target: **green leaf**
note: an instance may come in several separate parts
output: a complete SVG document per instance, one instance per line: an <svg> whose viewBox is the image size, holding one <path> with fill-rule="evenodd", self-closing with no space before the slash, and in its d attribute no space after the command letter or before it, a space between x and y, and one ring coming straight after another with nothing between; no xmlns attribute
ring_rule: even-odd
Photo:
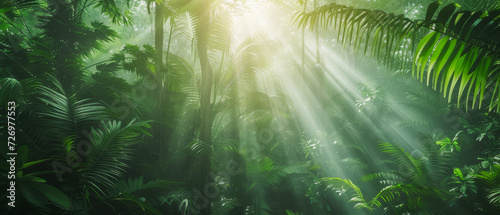
<svg viewBox="0 0 500 215"><path fill-rule="evenodd" d="M434 32L435 33L424 47L421 53L421 56L419 56L419 62L417 62L420 67L420 69L417 68L417 77L419 73L420 75L420 80L423 82L424 73L429 57L433 52L435 46L440 37L440 33Z"/></svg>
<svg viewBox="0 0 500 215"><path fill-rule="evenodd" d="M71 210L71 205L69 197L61 191L53 186L42 183L30 183L30 185L29 186L39 191L44 195L51 201L67 210Z"/></svg>
<svg viewBox="0 0 500 215"><path fill-rule="evenodd" d="M432 54L431 61L430 59L429 65L427 71L427 86L429 86L429 84L431 77L431 73L436 63L443 59L443 58L446 53L446 51L449 46L449 36L444 36L439 42L436 47Z"/></svg>
<svg viewBox="0 0 500 215"><path fill-rule="evenodd" d="M416 73L417 74L414 73L415 67L413 70L412 75L416 77L420 77L419 73L421 64L422 63L419 63L424 61L421 59L428 60L423 57L429 54L430 54L434 43L436 42L438 37L439 37L439 33L437 32L432 32L424 37L420 42L417 47L416 54L415 53L414 67L417 66Z"/></svg>
<svg viewBox="0 0 500 215"><path fill-rule="evenodd" d="M28 160L29 154L28 147L25 145L21 145L17 150L17 157L19 160L21 165L25 164Z"/></svg>
<svg viewBox="0 0 500 215"><path fill-rule="evenodd" d="M460 67L460 66L463 62L465 57L461 55L466 44L462 43L458 52L454 59L452 61L449 68L446 71L446 75L444 81L443 90L444 88L444 96L448 95L447 94L447 91L450 90L450 94L448 96L448 102L452 101L451 100L451 94L453 91L454 82L453 77L455 77L458 79L457 75L459 75L460 74L456 72ZM450 85L450 80L452 83L452 85Z"/></svg>
<svg viewBox="0 0 500 215"><path fill-rule="evenodd" d="M465 11L457 14L460 14L457 16L458 20L455 24L453 28L451 29L454 34L458 36L459 35L460 35L464 26L469 19L472 16L472 12L470 11Z"/></svg>
<svg viewBox="0 0 500 215"><path fill-rule="evenodd" d="M45 183L46 181L45 179L41 178L31 175L26 175L19 178L20 181L24 181L37 182Z"/></svg>
<svg viewBox="0 0 500 215"><path fill-rule="evenodd" d="M453 49L451 54L446 60L443 68L442 69L443 73L441 78L441 82L440 91L444 93L444 97L446 97L446 93L449 86L449 82L454 72L453 67L456 66L457 61L459 60L462 52L464 48L465 44L457 40L453 40L457 42Z"/></svg>
<svg viewBox="0 0 500 215"><path fill-rule="evenodd" d="M461 6L455 3L451 3L443 8L438 14L437 18L437 22L441 24L441 26L445 26L445 25L450 18L453 13L457 7L459 7Z"/></svg>
<svg viewBox="0 0 500 215"><path fill-rule="evenodd" d="M463 26L460 33L460 38L464 38L466 41L472 32L473 33L474 28L471 27L473 24L479 22L480 19L479 19L483 13L484 12L474 12Z"/></svg>
<svg viewBox="0 0 500 215"><path fill-rule="evenodd" d="M485 12L484 11L483 16L486 15L474 28L472 31L471 38L473 39L478 38L484 35L484 30L485 32L486 28L490 22L494 20L494 18L500 15L500 10L495 10L497 11Z"/></svg>
<svg viewBox="0 0 500 215"><path fill-rule="evenodd" d="M454 171L453 171L455 175L461 179L462 181L463 179L463 175L460 169L458 168L454 168Z"/></svg>
<svg viewBox="0 0 500 215"><path fill-rule="evenodd" d="M35 205L35 206L42 207L44 204L39 201L42 201L44 199L42 195L37 191L34 191L40 196L35 197L36 194L29 189L30 188L22 185L20 185L19 190L22 195L26 200L28 202ZM40 198L37 198L38 197Z"/></svg>
<svg viewBox="0 0 500 215"><path fill-rule="evenodd" d="M436 1L434 2L433 2L428 6L426 14L425 23L430 24L431 21L434 15L438 8L441 3L440 1Z"/></svg>
<svg viewBox="0 0 500 215"><path fill-rule="evenodd" d="M26 168L37 164L45 161L49 160L51 159L41 159L43 160L31 161L33 162L24 163L22 167L18 169L22 170L20 169L24 169Z"/></svg>
<svg viewBox="0 0 500 215"><path fill-rule="evenodd" d="M21 97L22 93L22 84L17 80L13 78L4 78L0 79L0 90L0 102L5 105L7 101L16 100L17 100Z"/></svg>

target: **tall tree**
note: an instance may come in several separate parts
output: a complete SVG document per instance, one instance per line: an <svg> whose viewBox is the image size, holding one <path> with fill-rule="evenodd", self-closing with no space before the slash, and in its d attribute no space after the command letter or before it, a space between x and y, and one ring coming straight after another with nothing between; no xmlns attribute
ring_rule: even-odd
<svg viewBox="0 0 500 215"><path fill-rule="evenodd" d="M163 67L162 62L163 51L164 29L164 5L163 0L158 0L156 1L155 2L155 48L156 52L155 59L155 69L158 74L161 74L162 68Z"/></svg>
<svg viewBox="0 0 500 215"><path fill-rule="evenodd" d="M213 78L213 74L208 57L207 44L208 29L210 22L210 10L211 0L205 0L200 3L198 10L199 11L198 15L199 25L197 26L198 42L197 46L202 75L200 106L200 115L201 119L200 124L200 140L208 144L211 144L212 121L211 110L211 95ZM207 157L201 161L204 168L201 169L202 175L206 179L202 180L199 189L203 189L207 183L211 183L208 174L210 170L210 158ZM209 199L207 206L201 210L201 214L207 215L211 214L211 203Z"/></svg>

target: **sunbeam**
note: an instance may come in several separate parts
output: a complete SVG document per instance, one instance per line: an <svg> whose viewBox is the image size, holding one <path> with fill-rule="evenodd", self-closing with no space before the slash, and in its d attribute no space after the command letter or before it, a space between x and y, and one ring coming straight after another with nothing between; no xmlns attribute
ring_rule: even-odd
<svg viewBox="0 0 500 215"><path fill-rule="evenodd" d="M0 137L4 140L1 184L8 188L1 203L4 214L128 214L218 215L401 214L500 214L500 74L500 2L487 0L423 1L394 0L103 0L11 0L0 3L0 101L4 111L0 111Z"/></svg>

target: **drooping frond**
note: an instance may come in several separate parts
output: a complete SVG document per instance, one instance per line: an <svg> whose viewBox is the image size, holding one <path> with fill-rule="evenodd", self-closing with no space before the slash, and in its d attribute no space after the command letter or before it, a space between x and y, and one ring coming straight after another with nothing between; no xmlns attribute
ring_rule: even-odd
<svg viewBox="0 0 500 215"><path fill-rule="evenodd" d="M422 164L420 160L413 157L413 156L406 152L401 148L392 144L388 143L380 143L379 146L383 152L388 154L400 170L413 182L420 185L423 185L427 182L424 176L424 172Z"/></svg>
<svg viewBox="0 0 500 215"><path fill-rule="evenodd" d="M405 179L399 175L398 175L396 171L390 171L386 172L374 173L363 176L362 179L364 181L376 181L383 185L395 185L406 182L405 181Z"/></svg>
<svg viewBox="0 0 500 215"><path fill-rule="evenodd" d="M132 91L133 87L127 81L122 78L116 76L111 73L98 72L88 75L84 80L84 84L81 89L78 93L79 96L83 96L89 98L94 98L103 101L115 101L119 99L126 98Z"/></svg>
<svg viewBox="0 0 500 215"><path fill-rule="evenodd" d="M114 183L112 187L106 190L106 198L114 200L122 201L123 198L127 198L128 195L132 195L137 198L142 199L147 203L153 205L160 205L173 194L178 194L178 190L182 189L183 183L171 181L163 180L156 180L145 183L143 177L137 178L130 178L127 180L121 180Z"/></svg>
<svg viewBox="0 0 500 215"><path fill-rule="evenodd" d="M0 95L1 101L0 99L0 104L7 104L8 101L11 101L16 100L20 98L22 93L22 87L21 83L17 80L13 78L5 78L0 80Z"/></svg>
<svg viewBox="0 0 500 215"><path fill-rule="evenodd" d="M233 60L235 65L236 70L243 76L268 69L273 65L274 59L274 55L275 51L282 46L281 41L277 40L270 39L267 33L261 31L254 34L250 37L245 40L238 45L233 56Z"/></svg>
<svg viewBox="0 0 500 215"><path fill-rule="evenodd" d="M380 60L383 60L387 66L397 51L407 52L409 49L401 47L405 41L410 37L416 27L415 22L406 18L402 15L388 14L382 11L377 10L375 11L350 7L334 3L317 8L313 12L296 14L295 23L305 28L308 24L311 30L321 26L326 27L332 25L337 31L337 40L344 46L349 45L359 52L363 47L363 53L371 55ZM370 47L370 52L367 51Z"/></svg>
<svg viewBox="0 0 500 215"><path fill-rule="evenodd" d="M308 13L301 13L295 18L295 22L304 27L308 24L311 29L320 26L332 25L337 30L338 39L342 44L350 46L357 50L364 48L365 55L370 47L371 49L370 55L382 61L385 65L391 67L395 58L399 58L404 68L405 62L413 61L412 75L436 90L440 90L449 99L457 97L457 105L460 105L460 98L465 97L466 107L476 107L476 101L479 100L478 108L482 108L482 101L486 100L490 110L500 111L498 101L500 97L500 65L497 60L500 55L500 36L498 32L500 28L500 10L484 11L456 11L458 4L450 4L440 9L437 1L429 5L425 20L410 20L401 15L388 14L384 12L353 8L342 5L334 4L326 5ZM422 32L425 36L421 37ZM418 43L418 46L412 45Z"/></svg>
<svg viewBox="0 0 500 215"><path fill-rule="evenodd" d="M500 8L500 2L496 1L484 0L455 0L451 2L455 2L459 4L463 7L468 10L484 10L491 11Z"/></svg>
<svg viewBox="0 0 500 215"><path fill-rule="evenodd" d="M494 165L491 171L481 171L473 177L476 177L484 186L487 189L488 195L486 196L489 201L493 204L497 206L500 206L500 165Z"/></svg>
<svg viewBox="0 0 500 215"><path fill-rule="evenodd" d="M214 16L210 26L207 44L207 48L214 50L218 50L225 51L228 47L231 37L233 29L232 17L227 14L221 13Z"/></svg>
<svg viewBox="0 0 500 215"><path fill-rule="evenodd" d="M188 87L190 82L194 76L195 71L190 63L186 60L180 56L173 54L169 54L169 57L167 67L169 68L168 73L166 79L170 90L175 92L180 90L186 87Z"/></svg>
<svg viewBox="0 0 500 215"><path fill-rule="evenodd" d="M323 187L325 191L335 191L342 195L349 191L351 198L349 201L355 203L354 208L359 209L363 208L371 212L375 209L374 206L381 208L384 202L387 204L400 201L400 199L445 199L450 196L449 192L443 190L410 184L396 184L387 186L378 192L370 201L366 201L360 188L354 184L351 180L336 178L321 178L316 181Z"/></svg>
<svg viewBox="0 0 500 215"><path fill-rule="evenodd" d="M498 111L500 107L497 103L499 98L497 94L500 78L498 71L500 67L497 60L500 55L500 46L498 30L500 26L498 19L500 15L500 10L488 11L454 11L460 6L456 4L451 4L442 8L437 14L437 18L433 19L435 11L428 10L427 19L421 24L433 31L428 34L420 41L415 53L414 62L414 75L422 81L426 75L427 85L432 84L433 89L439 89L450 101L453 93L457 93L457 103L460 104L460 98L465 94L467 103L472 95L472 108L475 104L479 99L479 108L481 108L482 100L491 99L489 103L491 111L496 106ZM453 91L457 85L458 92Z"/></svg>
<svg viewBox="0 0 500 215"><path fill-rule="evenodd" d="M247 173L253 182L249 189L253 189L253 187L257 186L261 188L269 188L273 186L277 186L282 180L288 177L293 174L307 174L308 172L306 165L302 164L294 164L281 167L276 165L273 160L268 157L263 156L259 156L247 162Z"/></svg>
<svg viewBox="0 0 500 215"><path fill-rule="evenodd" d="M0 9L3 13L0 20L4 19L8 17L13 18L11 17L19 16L19 13L15 11L36 6L39 6L39 2L36 0L8 0L6 1L2 1L0 4Z"/></svg>
<svg viewBox="0 0 500 215"><path fill-rule="evenodd" d="M381 208L382 204L379 199L381 199L386 203L398 200L402 198L411 198L434 199L445 199L450 196L449 192L443 190L431 188L426 186L421 186L409 184L400 184L388 186L383 189L370 201L370 205L375 205Z"/></svg>
<svg viewBox="0 0 500 215"><path fill-rule="evenodd" d="M431 94L418 92L407 92L406 99L408 101L408 105L410 108L415 107L417 107L425 110L427 109L434 112L441 113L447 110L447 103L441 99L440 99L438 95Z"/></svg>
<svg viewBox="0 0 500 215"><path fill-rule="evenodd" d="M44 129L47 131L47 136L53 141L60 141L69 136L74 135L96 124L101 120L110 118L110 112L102 104L86 99L78 100L75 95L68 96L62 88L58 81L54 79L53 80L56 90L46 86L39 86L36 94L31 95L32 101L31 108L36 115L41 117Z"/></svg>
<svg viewBox="0 0 500 215"><path fill-rule="evenodd" d="M128 166L125 162L131 160L132 146L139 143L141 140L141 134L147 134L144 129L150 126L145 122L136 122L132 121L125 125L117 121L109 121L107 122L102 122L100 128L92 128L89 139L92 146L92 149L85 164L85 168L82 169L83 183L84 183L92 187L97 191L104 185L106 187L112 187L114 183L124 175L125 171Z"/></svg>
<svg viewBox="0 0 500 215"><path fill-rule="evenodd" d="M235 207L241 206L241 203L234 199L224 199L223 201L219 202L214 202L214 204L212 207L213 212L211 213L214 215L230 215L232 211Z"/></svg>
<svg viewBox="0 0 500 215"><path fill-rule="evenodd" d="M110 17L112 22L116 24L120 24L129 25L133 24L132 14L130 11L121 9L118 2L114 0L99 0L93 2L95 8L96 7L100 7L102 12ZM130 0L126 0L128 6Z"/></svg>
<svg viewBox="0 0 500 215"><path fill-rule="evenodd" d="M212 155L213 151L212 147L208 144L202 141L198 140L195 140L193 141L187 145L187 147L191 153L192 153L197 156L196 157L200 158L204 157L208 157Z"/></svg>
<svg viewBox="0 0 500 215"><path fill-rule="evenodd" d="M372 205L368 202L366 201L360 188L354 184L351 180L347 179L335 178L321 178L316 180L319 184L323 186L325 191L334 190L338 191L341 195L346 192L348 191L350 192L352 197L349 201L355 203L354 208L359 209L365 209L369 211L373 211ZM353 192L350 191L352 190Z"/></svg>

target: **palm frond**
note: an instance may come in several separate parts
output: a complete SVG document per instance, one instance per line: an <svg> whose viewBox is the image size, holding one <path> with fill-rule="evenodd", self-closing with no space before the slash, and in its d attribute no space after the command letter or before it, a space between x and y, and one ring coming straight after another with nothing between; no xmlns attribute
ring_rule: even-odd
<svg viewBox="0 0 500 215"><path fill-rule="evenodd" d="M133 20L131 15L132 15L130 11L122 11L119 6L117 2L114 0L100 0L93 2L95 4L94 7L100 7L102 12L110 17L112 22L116 24L122 24L129 25L133 24ZM127 3L128 5L128 0Z"/></svg>
<svg viewBox="0 0 500 215"><path fill-rule="evenodd" d="M316 180L316 182L323 186L325 191L331 191L333 190L339 192L339 196L350 190L352 198L348 201L355 203L354 208L359 209L365 209L369 211L373 211L372 205L366 201L360 188L356 185L349 179L333 178L327 177L329 178L321 178Z"/></svg>
<svg viewBox="0 0 500 215"><path fill-rule="evenodd" d="M270 39L267 33L261 31L254 34L250 37L245 40L238 45L233 56L234 65L237 70L241 75L246 76L252 76L252 72L253 73L261 71L265 71L270 68L273 64L274 60L274 53L283 44L279 41Z"/></svg>
<svg viewBox="0 0 500 215"><path fill-rule="evenodd" d="M478 179L483 185L486 189L488 193L487 198L490 202L491 203L497 206L500 206L500 165L494 165L492 169L489 171L481 171L473 176Z"/></svg>
<svg viewBox="0 0 500 215"><path fill-rule="evenodd" d="M213 149L211 146L211 145L199 140L195 140L188 144L187 147L189 150L191 152L199 158L212 156L211 155L213 154Z"/></svg>
<svg viewBox="0 0 500 215"><path fill-rule="evenodd" d="M370 205L376 205L379 207L383 206L379 200L380 199L387 203L398 200L405 197L408 198L414 198L416 197L424 199L446 199L451 195L448 191L438 189L430 188L425 186L421 186L409 184L400 184L396 185L392 185L384 188L370 201Z"/></svg>
<svg viewBox="0 0 500 215"><path fill-rule="evenodd" d="M288 177L293 174L305 174L310 173L305 164L294 164L282 166L277 166L271 158L263 156L259 156L247 162L246 169L250 179L251 177L252 184L248 190L252 190L255 186L262 188L267 188L272 187L277 185L284 179Z"/></svg>
<svg viewBox="0 0 500 215"><path fill-rule="evenodd" d="M456 98L458 106L462 97L466 97L466 107L476 107L476 101L479 100L478 108L481 108L483 100L489 100L488 105L490 110L500 111L498 101L500 97L500 80L498 58L500 54L500 37L498 33L500 24L499 18L500 14L500 9L486 12L480 11L455 11L460 6L452 3L440 9L437 1L429 5L425 20L410 20L401 15L397 16L380 11L357 9L333 3L333 4L323 6L311 12L297 14L294 20L300 26L313 28L321 26L333 25L338 32L338 40L358 50L364 46L364 53L367 54L368 48L371 47L371 55L380 60L388 67L393 66L393 58L398 55L404 61L411 61L404 56L412 55L413 63L412 75L429 85L435 90L440 90L451 102L451 98ZM421 33L427 34L423 37L419 37ZM421 31L424 26L428 31ZM418 42L416 49L414 44Z"/></svg>
<svg viewBox="0 0 500 215"><path fill-rule="evenodd" d="M437 95L436 94L432 94L417 92L408 92L406 96L406 100L407 100L410 106L416 106L421 108L425 108L431 110L431 111L441 113L447 110L447 103Z"/></svg>
<svg viewBox="0 0 500 215"><path fill-rule="evenodd" d="M411 199L411 198L432 199L445 199L449 197L450 193L446 191L427 187L409 184L403 184L389 185L378 192L370 201L366 201L360 188L354 184L351 180L336 178L322 178L317 180L317 183L319 183L324 187L325 191L336 191L341 195L350 190L351 199L348 201L355 203L354 208L359 209L365 209L369 211L373 211L375 205L379 208L383 206L381 200L385 203L389 203L406 198Z"/></svg>
<svg viewBox="0 0 500 215"><path fill-rule="evenodd" d="M211 22L211 28L209 29L209 33L207 41L207 48L212 50L216 50L225 51L228 47L228 42L231 37L233 27L232 18L229 14L220 13L213 17L213 19Z"/></svg>
<svg viewBox="0 0 500 215"><path fill-rule="evenodd" d="M133 89L132 85L122 78L116 76L111 73L99 72L92 74L88 76L83 80L85 84L81 87L83 88L77 93L79 97L93 98L102 101L114 101L129 97L129 96Z"/></svg>
<svg viewBox="0 0 500 215"><path fill-rule="evenodd" d="M212 214L217 215L230 215L232 210L236 207L241 206L241 203L234 199L225 199L222 201L218 202L214 202L214 206L213 204L212 209L213 210Z"/></svg>
<svg viewBox="0 0 500 215"><path fill-rule="evenodd" d="M32 101L31 110L44 119L43 124L44 130L47 130L49 137L53 141L60 141L69 136L77 134L91 126L95 125L101 120L110 118L110 113L104 106L97 102L93 102L89 99L84 99L80 100L76 99L75 95L68 96L58 81L54 79L52 79L55 89L53 89L47 86L41 86L37 87L37 93L30 96L33 97Z"/></svg>
<svg viewBox="0 0 500 215"><path fill-rule="evenodd" d="M32 7L39 4L40 3L35 0L14 0L10 1L5 1L1 3L0 4L0 9L4 10L2 12L6 13L12 10L22 9Z"/></svg>
<svg viewBox="0 0 500 215"><path fill-rule="evenodd" d="M22 91L22 87L21 83L17 80L13 78L4 78L0 80L0 95L1 101L0 99L0 104L7 104L8 101L18 101L21 97Z"/></svg>
<svg viewBox="0 0 500 215"><path fill-rule="evenodd" d="M23 196L27 201L34 204L38 206L42 205L43 200L42 196L62 208L66 210L70 210L71 206L70 198L64 193L60 190L52 186L45 183L37 182L26 182L21 184L20 189Z"/></svg>
<svg viewBox="0 0 500 215"><path fill-rule="evenodd" d="M179 91L184 88L189 86L190 82L194 76L195 71L192 65L185 59L180 56L170 53L167 66L169 72L166 77L168 86L170 90L174 92Z"/></svg>
<svg viewBox="0 0 500 215"><path fill-rule="evenodd" d="M429 126L429 123L427 121L417 120L403 120L399 122L398 121L397 125L404 128L422 127Z"/></svg>
<svg viewBox="0 0 500 215"><path fill-rule="evenodd" d="M500 2L496 1L480 0L456 0L453 2L456 2L467 10L483 10L492 11L500 8Z"/></svg>
<svg viewBox="0 0 500 215"><path fill-rule="evenodd" d="M395 185L403 183L405 183L405 179L399 175L398 175L396 171L390 171L386 172L374 173L363 176L362 179L364 181L376 181L381 184L384 185Z"/></svg>
<svg viewBox="0 0 500 215"><path fill-rule="evenodd" d="M144 198L146 202L153 206L161 204L165 202L164 199L168 198L172 194L177 192L175 191L180 189L179 187L183 183L177 182L164 180L160 180L150 181L145 184L143 177L137 178L130 178L127 180L121 180L114 183L112 187L106 190L107 198L116 199L121 197L125 194L129 194L134 196L138 198Z"/></svg>
<svg viewBox="0 0 500 215"><path fill-rule="evenodd" d="M375 11L350 7L343 5L333 3L331 4L322 6L311 12L307 13L299 13L295 15L294 22L298 22L298 26L306 27L308 25L311 30L320 26L325 27L333 24L334 28L338 30L337 38L344 46L348 45L353 46L354 49L360 51L364 46L364 53L368 54L368 48L371 47L369 54L389 64L389 60L396 53L391 50L401 51L404 53L409 49L401 48L402 44L410 35L416 26L414 22L400 15L388 14L382 11Z"/></svg>
<svg viewBox="0 0 500 215"><path fill-rule="evenodd" d="M150 126L145 122L138 122L132 121L125 125L118 121L111 121L105 122L103 121L100 128L92 128L91 133L89 138L92 146L91 152L88 156L87 160L81 170L82 178L83 176L82 182L92 187L96 190L101 190L100 187L112 187L114 183L124 175L125 171L128 166L125 161L131 161L132 146L139 143L141 140L141 134L148 134L144 129Z"/></svg>
<svg viewBox="0 0 500 215"><path fill-rule="evenodd" d="M382 152L389 154L391 158L401 171L405 173L406 177L407 177L413 182L417 184L423 185L427 182L424 176L425 172L424 172L422 164L420 160L413 157L413 156L406 152L401 148L392 144L388 143L380 143L379 146Z"/></svg>

